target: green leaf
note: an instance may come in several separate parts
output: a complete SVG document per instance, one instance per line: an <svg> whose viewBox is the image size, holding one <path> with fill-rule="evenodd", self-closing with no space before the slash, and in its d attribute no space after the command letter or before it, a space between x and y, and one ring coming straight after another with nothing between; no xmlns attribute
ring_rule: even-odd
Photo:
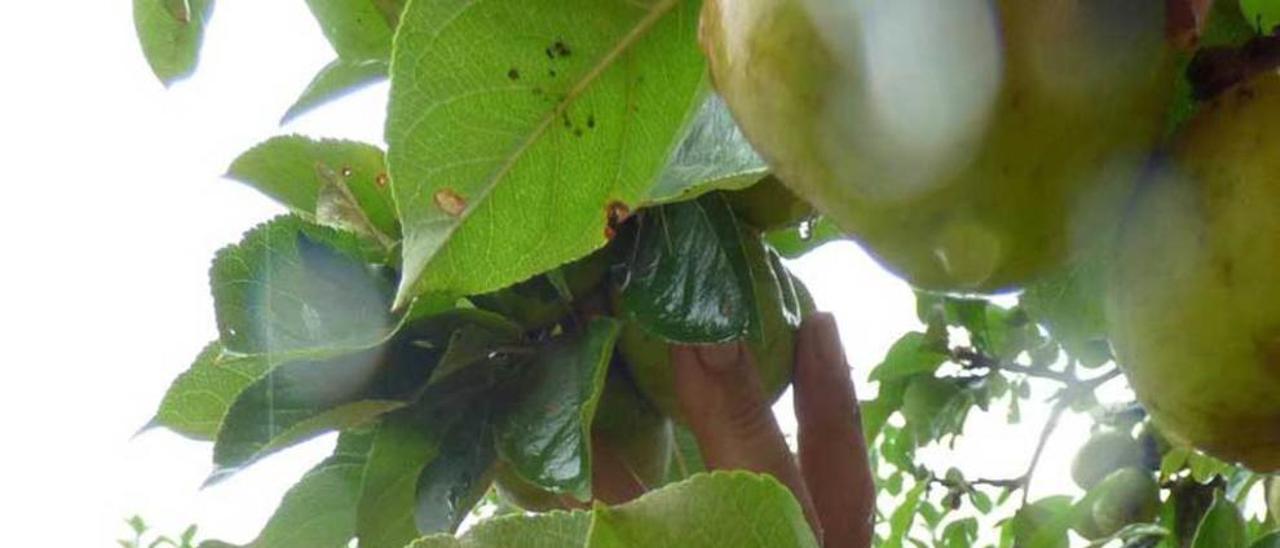
<svg viewBox="0 0 1280 548"><path fill-rule="evenodd" d="M550 491L570 494L581 500L590 500L591 461L590 444L591 422L604 386L608 365L619 330L619 323L606 317L591 322L580 337L566 337L548 344L526 367L528 376L520 381L520 392L499 421L496 430L498 448L503 458L525 479Z"/></svg>
<svg viewBox="0 0 1280 548"><path fill-rule="evenodd" d="M707 96L680 143L671 156L657 183L649 191L645 202L649 205L689 200L713 190L724 189L740 189L752 185L767 174L767 166L746 140L723 100L715 93Z"/></svg>
<svg viewBox="0 0 1280 548"><path fill-rule="evenodd" d="M627 276L622 288L622 306L630 320L636 321L649 333L670 341L685 343L720 343L743 338L750 327L759 325L763 314L755 297L755 269L751 261L763 252L760 241L739 224L722 196L713 194L688 202L683 202L648 210L636 225L636 233L624 235L620 247L628 251Z"/></svg>
<svg viewBox="0 0 1280 548"><path fill-rule="evenodd" d="M1240 7L1247 21L1253 24L1260 34L1267 34L1280 25L1280 1L1274 0L1240 0Z"/></svg>
<svg viewBox="0 0 1280 548"><path fill-rule="evenodd" d="M338 351L371 347L385 340L394 329L397 321L388 311L393 278L389 269L369 264L378 257L354 235L311 224L297 217L285 215L249 231L240 244L219 250L210 274L218 326L222 342L229 351L249 354L332 353Z"/></svg>
<svg viewBox="0 0 1280 548"><path fill-rule="evenodd" d="M703 459L696 438L688 427L673 423L672 434L674 443L671 457L672 459L668 467L668 476L665 483L672 483L688 479L696 474L709 471Z"/></svg>
<svg viewBox="0 0 1280 548"><path fill-rule="evenodd" d="M133 15L135 28L144 53L153 73L167 86L190 75L194 70L197 63L205 26L212 13L214 0L133 0Z"/></svg>
<svg viewBox="0 0 1280 548"><path fill-rule="evenodd" d="M790 259L796 259L827 243L846 238L833 221L826 217L819 218L804 222L796 226L778 229L768 232L765 237L767 242L784 257Z"/></svg>
<svg viewBox="0 0 1280 548"><path fill-rule="evenodd" d="M460 326L453 334L444 353L432 374L429 384L434 385L450 378L455 374L474 365L508 357L503 351L503 347L519 344L522 333L520 327L500 316L478 311L477 317L484 318L483 323L479 322Z"/></svg>
<svg viewBox="0 0 1280 548"><path fill-rule="evenodd" d="M503 548L513 546L525 548L563 548L569 546L583 546L592 522L592 514L584 511L567 512L557 511L543 514L519 514L503 516L482 521L460 538L447 535L429 536L416 541L408 548Z"/></svg>
<svg viewBox="0 0 1280 548"><path fill-rule="evenodd" d="M976 519L972 518L965 518L951 522L947 525L942 534L943 544L946 548L967 548L973 545L977 538L978 534L978 524Z"/></svg>
<svg viewBox="0 0 1280 548"><path fill-rule="evenodd" d="M1253 542L1250 546L1250 548L1280 548L1280 531L1274 531L1264 535Z"/></svg>
<svg viewBox="0 0 1280 548"><path fill-rule="evenodd" d="M438 439L427 425L419 424L412 413L396 413L388 416L377 428L368 460L364 470L361 491L358 502L356 535L362 548L401 548L421 535L415 524L414 512L418 479L422 471L439 453Z"/></svg>
<svg viewBox="0 0 1280 548"><path fill-rule="evenodd" d="M814 547L818 545L797 502L790 491L771 477L743 472L714 472L657 490L626 504L613 507L597 505L586 546L597 547L666 546L735 546Z"/></svg>
<svg viewBox="0 0 1280 548"><path fill-rule="evenodd" d="M1215 493L1214 501L1200 522L1191 544L1191 548L1243 548L1246 544L1246 525L1244 519L1236 505L1219 493Z"/></svg>
<svg viewBox="0 0 1280 548"><path fill-rule="evenodd" d="M308 0L308 4L338 56L320 71L282 118L281 123L286 123L312 109L357 89L386 78L388 73L393 33L404 4L404 0Z"/></svg>
<svg viewBox="0 0 1280 548"><path fill-rule="evenodd" d="M385 244L399 238L400 228L390 191L383 153L378 147L358 142L328 139L317 140L297 135L275 137L256 146L238 157L229 168L227 176L257 189L304 217L339 228L351 230Z"/></svg>
<svg viewBox="0 0 1280 548"><path fill-rule="evenodd" d="M1016 546L1028 548L1065 548L1069 545L1067 533L1074 515L1071 497L1063 495L1041 499L1018 510L1013 519L1013 531Z"/></svg>
<svg viewBox="0 0 1280 548"><path fill-rule="evenodd" d="M1201 483L1207 483L1216 476L1223 474L1230 470L1231 466L1226 463L1197 451L1192 451L1188 454L1187 461L1187 466L1190 470L1192 478Z"/></svg>
<svg viewBox="0 0 1280 548"><path fill-rule="evenodd" d="M356 509L362 474L372 438L368 431L354 431L342 434L332 456L311 469L285 495L279 506L255 540L244 548L345 548L355 533ZM218 541L205 541L200 548L229 547L234 545Z"/></svg>
<svg viewBox="0 0 1280 548"><path fill-rule="evenodd" d="M1020 297L1020 304L1036 322L1042 324L1067 353L1086 367L1097 367L1110 360L1110 355L1104 310L1106 255L1099 252L1085 257L1057 272L1045 277L1026 288Z"/></svg>
<svg viewBox="0 0 1280 548"><path fill-rule="evenodd" d="M173 381L149 426L161 426L180 434L198 440L213 440L217 433L228 410L238 395L266 372L268 368L267 359L261 356L227 354L220 343L212 342L202 350L191 367Z"/></svg>
<svg viewBox="0 0 1280 548"><path fill-rule="evenodd" d="M918 506L928 486L928 482L917 481L912 489L908 491L903 500L891 515L889 522L890 526L889 545L895 545L900 546L903 539L908 534L915 519L918 514Z"/></svg>
<svg viewBox="0 0 1280 548"><path fill-rule="evenodd" d="M386 79L389 65L388 60L351 60L339 58L334 60L320 70L299 97L289 108L280 120L280 124L285 124L316 108L351 92Z"/></svg>
<svg viewBox="0 0 1280 548"><path fill-rule="evenodd" d="M643 4L589 0L530 0L519 2L451 2L412 2L406 9L396 39L387 130L391 176L404 227L404 274L396 302L402 304L418 293L476 294L501 288L586 254L605 244L608 221L639 204L663 169L685 125L701 105L705 64L696 44L699 1L659 0Z"/></svg>
<svg viewBox="0 0 1280 548"><path fill-rule="evenodd" d="M967 392L953 382L927 375L913 377L903 396L901 411L905 420L905 429L914 434L916 446L923 446L948 434L958 432L972 402Z"/></svg>
<svg viewBox="0 0 1280 548"><path fill-rule="evenodd" d="M387 16L397 10L389 5L405 3L400 0L385 2L374 0L307 0L308 5L329 42L342 59L380 59L386 61L390 57L396 20ZM384 7L392 11L384 11Z"/></svg>
<svg viewBox="0 0 1280 548"><path fill-rule="evenodd" d="M418 530L424 533L453 533L491 485L492 475L497 458L494 443L494 410L490 397L479 397L470 402L442 435L439 455L428 464L418 478L414 516Z"/></svg>
<svg viewBox="0 0 1280 548"><path fill-rule="evenodd" d="M214 447L214 463L218 468L210 478L211 482L219 481L269 454L329 430L339 430L362 425L383 414L403 406L415 397L426 381L440 354L439 350L422 346L416 333L407 330L387 345L330 358L296 360L273 368L239 395L228 411Z"/></svg>
<svg viewBox="0 0 1280 548"><path fill-rule="evenodd" d="M897 340L887 353L883 362L872 370L869 379L873 381L885 382L922 374L932 375L949 358L944 344L940 345L926 334L919 332L909 332Z"/></svg>

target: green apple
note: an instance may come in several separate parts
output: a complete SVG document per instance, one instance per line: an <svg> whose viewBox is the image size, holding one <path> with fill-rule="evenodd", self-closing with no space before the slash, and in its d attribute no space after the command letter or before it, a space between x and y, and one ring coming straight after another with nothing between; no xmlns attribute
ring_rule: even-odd
<svg viewBox="0 0 1280 548"><path fill-rule="evenodd" d="M796 225L812 217L814 213L812 206L798 197L779 180L773 176L768 176L744 190L725 193L726 199L736 215L748 225L760 230L765 231Z"/></svg>
<svg viewBox="0 0 1280 548"><path fill-rule="evenodd" d="M1109 282L1107 309L1108 326L1116 355L1137 396L1163 434L1177 445L1192 445L1220 459L1244 464L1259 473L1280 470L1280 313L1280 284L1276 275L1280 260L1280 95L1280 75L1273 70L1225 92L1192 116L1173 144L1172 159L1146 182L1123 226Z"/></svg>
<svg viewBox="0 0 1280 548"><path fill-rule="evenodd" d="M1089 490L1114 471L1123 468L1140 466L1144 463L1143 449L1139 443L1127 433L1115 431L1106 431L1093 436L1078 451L1072 463L1071 475L1075 483L1083 489Z"/></svg>
<svg viewBox="0 0 1280 548"><path fill-rule="evenodd" d="M1089 247L1118 216L1134 177L1163 131L1175 80L1173 55L1164 38L1163 0L904 0L896 2L837 0L706 0L699 37L709 60L713 82L747 137L789 188L863 243L881 263L916 286L930 289L987 292L1019 286L1061 265Z"/></svg>
<svg viewBox="0 0 1280 548"><path fill-rule="evenodd" d="M1099 537L1112 535L1128 524L1149 522L1156 517L1159 507L1159 487L1151 472L1132 467L1115 470L1094 487L1098 494L1092 505L1091 512L1094 524Z"/></svg>

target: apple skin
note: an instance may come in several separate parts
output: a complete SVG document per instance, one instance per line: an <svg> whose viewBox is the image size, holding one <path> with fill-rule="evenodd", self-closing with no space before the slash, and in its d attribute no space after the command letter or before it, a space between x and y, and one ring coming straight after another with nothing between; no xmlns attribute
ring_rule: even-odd
<svg viewBox="0 0 1280 548"><path fill-rule="evenodd" d="M1095 488L1098 492L1098 497L1092 502L1091 513L1095 530L1099 537L1110 536L1129 524L1151 522L1156 516L1160 505L1159 488L1151 472L1132 467L1114 471L1101 481Z"/></svg>
<svg viewBox="0 0 1280 548"><path fill-rule="evenodd" d="M1172 147L1172 158L1147 180L1124 223L1110 274L1107 308L1108 327L1117 358L1138 398L1162 432L1176 445L1192 445L1224 461L1239 462L1259 473L1280 470L1280 308L1277 268L1280 264L1280 153L1280 74L1273 72L1255 77L1210 101L1186 123Z"/></svg>
<svg viewBox="0 0 1280 548"><path fill-rule="evenodd" d="M1084 490L1090 489L1108 475L1118 469L1142 465L1144 461L1143 449L1139 443L1127 433L1114 431L1100 433L1091 437L1077 453L1072 463L1071 475L1075 483Z"/></svg>
<svg viewBox="0 0 1280 548"><path fill-rule="evenodd" d="M900 2L866 2L850 0L706 0L702 13L700 40L709 62L713 82L747 137L787 186L867 247L882 265L918 287L943 291L988 292L1016 288L1058 267L1107 236L1139 171L1164 129L1175 82L1174 54L1164 37L1164 2L1096 0L904 0Z"/></svg>

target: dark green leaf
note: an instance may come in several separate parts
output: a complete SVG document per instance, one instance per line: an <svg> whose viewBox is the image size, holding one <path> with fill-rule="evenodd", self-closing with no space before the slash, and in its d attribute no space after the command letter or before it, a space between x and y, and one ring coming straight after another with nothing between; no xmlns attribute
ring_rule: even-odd
<svg viewBox="0 0 1280 548"><path fill-rule="evenodd" d="M528 376L520 381L520 393L503 415L496 430L499 450L504 460L510 462L517 473L535 484L552 491L571 494L581 500L589 500L591 471L590 440L591 422L602 391L619 325L614 319L602 318L591 322L581 337L565 337L546 346L526 367Z"/></svg>
<svg viewBox="0 0 1280 548"><path fill-rule="evenodd" d="M885 382L923 374L932 375L949 357L944 344L940 345L924 333L910 332L899 338L889 350L883 362L873 369L869 378L873 381Z"/></svg>
<svg viewBox="0 0 1280 548"><path fill-rule="evenodd" d="M205 26L212 12L214 0L133 0L133 16L135 28L144 53L153 73L167 86L190 75L194 70L197 63Z"/></svg>
<svg viewBox="0 0 1280 548"><path fill-rule="evenodd" d="M369 263L378 255L352 234L310 224L297 217L285 215L251 230L240 244L219 250L210 274L221 341L227 350L241 353L283 355L294 353L330 354L338 351L371 347L385 340L399 321L389 313L389 300L394 282L390 270Z"/></svg>
<svg viewBox="0 0 1280 548"><path fill-rule="evenodd" d="M722 196L714 193L694 201L678 203L649 210L638 220L636 232L621 241L621 248L628 251L627 275L622 290L622 305L629 319L636 321L649 333L670 341L686 343L719 343L742 338L751 326L760 324L762 312L755 297L754 275L759 271L751 262L764 252L760 242L739 224Z"/></svg>
<svg viewBox="0 0 1280 548"><path fill-rule="evenodd" d="M257 189L301 215L372 237L385 244L399 237L400 229L390 192L383 152L378 147L358 142L326 139L319 140L293 135L275 137L260 144L239 156L228 169L227 176Z"/></svg>
<svg viewBox="0 0 1280 548"><path fill-rule="evenodd" d="M493 426L494 412L490 396L472 402L443 435L438 456L429 463L419 475L416 490L415 522L419 531L428 534L454 532L475 505L490 487L496 458Z"/></svg>
<svg viewBox="0 0 1280 548"><path fill-rule="evenodd" d="M1244 519L1236 505L1217 492L1212 504L1197 527L1195 535L1191 543L1191 548L1242 548L1246 546L1246 525Z"/></svg>
<svg viewBox="0 0 1280 548"><path fill-rule="evenodd" d="M372 436L367 430L342 434L334 454L313 468L295 485L288 491L279 506L257 538L245 547L249 548L345 548L355 533L356 519L356 505L360 492L361 479ZM206 542L201 546L232 546L227 544Z"/></svg>
<svg viewBox="0 0 1280 548"><path fill-rule="evenodd" d="M965 518L949 523L942 533L943 543L946 548L967 548L973 545L977 538L978 534L978 524L975 518Z"/></svg>
<svg viewBox="0 0 1280 548"><path fill-rule="evenodd" d="M404 271L398 304L426 290L465 295L495 290L585 255L604 244L609 223L640 203L663 169L687 122L702 104L705 64L696 44L699 1L661 0L645 4L588 0L529 0L520 2L413 2L406 8L396 40L387 131L392 180L404 227Z"/></svg>
<svg viewBox="0 0 1280 548"><path fill-rule="evenodd" d="M659 204L693 199L709 191L720 189L739 189L753 184L767 173L767 166L745 139L724 102L717 94L707 94L703 104L655 185L650 189L646 199L647 204Z"/></svg>
<svg viewBox="0 0 1280 548"><path fill-rule="evenodd" d="M206 346L189 369L173 381L149 426L161 426L188 437L200 440L213 440L217 433L228 410L239 394L268 370L268 360L262 356L227 354L220 343L214 342Z"/></svg>
<svg viewBox="0 0 1280 548"><path fill-rule="evenodd" d="M522 334L519 326L498 315L486 314L484 321L460 326L453 334L444 353L432 374L429 384L434 385L447 379L462 370L477 364L496 360L511 359L507 354L508 350L519 343Z"/></svg>

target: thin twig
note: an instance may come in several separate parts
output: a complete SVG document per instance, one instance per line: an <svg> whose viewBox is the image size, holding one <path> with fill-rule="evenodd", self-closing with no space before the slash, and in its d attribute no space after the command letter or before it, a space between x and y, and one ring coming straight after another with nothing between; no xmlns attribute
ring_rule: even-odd
<svg viewBox="0 0 1280 548"><path fill-rule="evenodd" d="M1042 429L1037 445L1027 469L1023 476L1024 480L1021 504L1025 506L1028 500L1029 492L1029 486L1049 438L1056 428L1061 416L1070 403L1071 399L1065 395L1054 406L1047 421Z"/></svg>

